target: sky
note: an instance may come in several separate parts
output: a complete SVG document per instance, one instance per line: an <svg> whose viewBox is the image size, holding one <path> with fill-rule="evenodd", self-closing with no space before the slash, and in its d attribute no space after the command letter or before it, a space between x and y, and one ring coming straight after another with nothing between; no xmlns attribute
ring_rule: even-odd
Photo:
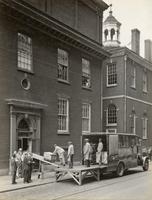
<svg viewBox="0 0 152 200"><path fill-rule="evenodd" d="M140 55L144 57L144 40L148 39L152 39L152 0L104 0L104 2L108 4L112 4L113 17L114 16L121 24L120 35L121 46L126 46L131 49L130 41L131 43L131 29L132 29L136 28L140 30ZM108 10L104 11L104 20L109 14L109 8Z"/></svg>

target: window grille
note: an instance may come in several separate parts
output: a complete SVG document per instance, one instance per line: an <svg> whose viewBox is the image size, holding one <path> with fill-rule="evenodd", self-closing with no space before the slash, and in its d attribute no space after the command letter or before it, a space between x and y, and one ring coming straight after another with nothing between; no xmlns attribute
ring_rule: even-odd
<svg viewBox="0 0 152 200"><path fill-rule="evenodd" d="M68 54L65 50L59 49L58 50L58 79L66 81L68 81L68 64L69 66L68 62L69 64L68 58Z"/></svg>
<svg viewBox="0 0 152 200"><path fill-rule="evenodd" d="M69 115L69 111L68 106L69 108L68 101L67 99L61 99L63 98L59 99L58 100L58 131L63 132L61 131L68 132L68 127Z"/></svg>
<svg viewBox="0 0 152 200"><path fill-rule="evenodd" d="M144 70L143 75L143 91L146 92L147 92L147 88L148 90L147 85L148 81L147 80L147 74Z"/></svg>
<svg viewBox="0 0 152 200"><path fill-rule="evenodd" d="M135 113L132 113L131 116L131 123L130 130L131 128L131 133L136 134L136 117Z"/></svg>
<svg viewBox="0 0 152 200"><path fill-rule="evenodd" d="M82 131L85 132L90 132L90 128L91 118L91 108L90 104L86 103L83 103L82 106Z"/></svg>
<svg viewBox="0 0 152 200"><path fill-rule="evenodd" d="M148 125L148 121L147 117L144 117L143 120L143 139L147 139Z"/></svg>
<svg viewBox="0 0 152 200"><path fill-rule="evenodd" d="M136 67L135 66L131 68L131 87L136 88Z"/></svg>
<svg viewBox="0 0 152 200"><path fill-rule="evenodd" d="M88 88L92 87L91 86L91 79L90 66L90 62L87 60L83 58L82 59L82 86Z"/></svg>
<svg viewBox="0 0 152 200"><path fill-rule="evenodd" d="M117 83L117 75L116 64L112 63L113 64L108 64L107 67L107 86L115 86Z"/></svg>
<svg viewBox="0 0 152 200"><path fill-rule="evenodd" d="M108 124L117 124L117 109L115 105L114 104L110 104L108 108Z"/></svg>
<svg viewBox="0 0 152 200"><path fill-rule="evenodd" d="M21 69L28 71L31 71L32 69L32 39L26 35L22 34L23 33L18 33L18 68Z"/></svg>

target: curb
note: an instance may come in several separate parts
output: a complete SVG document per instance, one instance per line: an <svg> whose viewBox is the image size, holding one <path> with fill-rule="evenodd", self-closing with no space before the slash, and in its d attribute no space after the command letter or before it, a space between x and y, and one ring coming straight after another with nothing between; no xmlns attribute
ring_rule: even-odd
<svg viewBox="0 0 152 200"><path fill-rule="evenodd" d="M31 185L21 187L9 189L3 190L0 191L0 193L5 193L18 190L29 188L36 187L49 184L52 183L56 182L54 181L49 181L51 182L42 183Z"/></svg>

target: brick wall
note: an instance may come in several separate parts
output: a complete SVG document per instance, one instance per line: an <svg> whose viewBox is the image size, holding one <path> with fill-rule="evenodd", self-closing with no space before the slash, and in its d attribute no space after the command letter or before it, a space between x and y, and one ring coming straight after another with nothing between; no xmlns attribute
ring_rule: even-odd
<svg viewBox="0 0 152 200"><path fill-rule="evenodd" d="M0 21L0 35L3 40L0 40L0 69L1 73L0 84L1 85L0 90L0 122L4 125L0 127L0 141L4 141L0 147L1 154L0 159L0 168L8 168L10 130L9 111L9 107L5 101L5 99L17 99L37 102L39 103L49 105L42 111L41 132L41 154L45 151L53 151L53 144L56 143L62 146L67 146L67 141L71 140L74 142L76 154L74 159L79 160L81 159L81 152L80 143L82 131L81 126L81 106L83 101L87 101L91 102L92 108L92 114L91 112L92 120L91 131L101 131L101 105L100 101L101 95L101 87L100 83L101 77L101 61L79 50L64 44L29 27L10 18L10 19L5 16L1 16ZM31 36L33 45L33 73L26 73L26 75L30 81L31 85L30 90L24 90L21 86L21 81L25 76L25 72L21 71L17 69L17 35L18 31L25 33ZM57 135L57 106L58 94L63 94L69 97L70 107L70 114L69 135ZM69 71L69 84L61 83L57 81L57 47L64 47L69 53L70 64ZM90 59L91 67L92 89L88 90L82 89L81 84L81 76L82 72L81 63L81 59L85 56Z"/></svg>

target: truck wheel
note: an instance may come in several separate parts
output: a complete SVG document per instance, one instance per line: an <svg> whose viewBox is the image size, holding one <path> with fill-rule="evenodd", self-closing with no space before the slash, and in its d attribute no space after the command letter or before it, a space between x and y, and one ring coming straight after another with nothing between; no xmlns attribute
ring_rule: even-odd
<svg viewBox="0 0 152 200"><path fill-rule="evenodd" d="M123 176L124 174L124 164L123 163L119 163L118 167L117 165L116 175L119 177Z"/></svg>
<svg viewBox="0 0 152 200"><path fill-rule="evenodd" d="M149 167L149 162L147 158L144 163L143 168L144 171L148 171Z"/></svg>

